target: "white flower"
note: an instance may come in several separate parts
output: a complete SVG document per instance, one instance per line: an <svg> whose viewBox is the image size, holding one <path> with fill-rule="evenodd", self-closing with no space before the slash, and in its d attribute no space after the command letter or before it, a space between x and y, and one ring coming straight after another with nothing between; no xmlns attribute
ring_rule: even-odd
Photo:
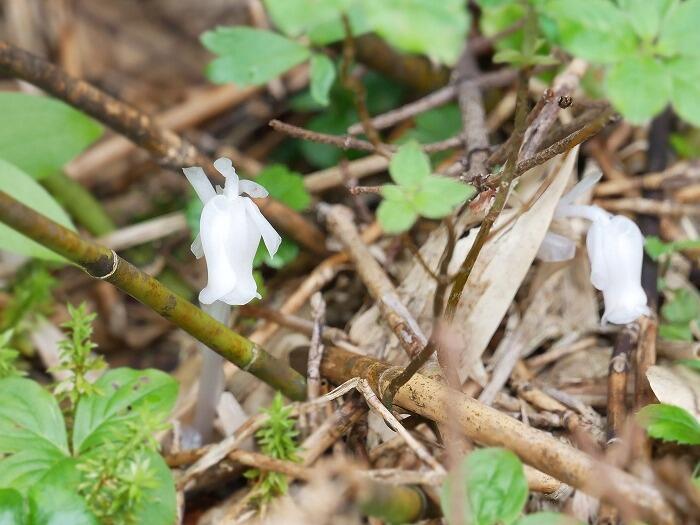
<svg viewBox="0 0 700 525"><path fill-rule="evenodd" d="M201 167L184 168L183 172L204 204L200 222L200 233L191 246L192 251L197 258L204 256L207 264L208 278L207 286L200 292L199 299L202 304L210 304L219 300L231 305L240 305L248 303L254 298L260 298L252 271L253 260L261 238L271 256L275 254L281 242L281 238L250 198L240 195L244 193L254 198L265 197L269 194L263 187L252 181L239 179L229 159L221 158L214 161L214 166L226 179L224 188L215 190Z"/></svg>
<svg viewBox="0 0 700 525"><path fill-rule="evenodd" d="M602 177L599 172L584 177L572 190L562 197L555 211L554 218L583 218L591 221L586 243L591 269L591 282L597 289L602 291L605 305L605 311L602 319L602 323L626 324L649 312L646 295L641 285L641 278L644 238L637 225L625 216L613 215L594 205L577 205L573 202L591 188ZM542 259L548 261L562 261L574 257L575 243L566 237L548 231L537 255Z"/></svg>

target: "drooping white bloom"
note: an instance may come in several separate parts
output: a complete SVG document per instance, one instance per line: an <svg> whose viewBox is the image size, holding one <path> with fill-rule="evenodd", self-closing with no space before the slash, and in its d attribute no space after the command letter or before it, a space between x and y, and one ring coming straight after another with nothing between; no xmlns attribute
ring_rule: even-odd
<svg viewBox="0 0 700 525"><path fill-rule="evenodd" d="M256 198L265 197L269 194L261 185L249 180L240 180L229 159L221 158L214 161L214 166L226 179L224 188L215 190L201 167L184 167L183 171L204 205L200 221L200 232L190 248L197 258L204 256L207 264L208 278L207 286L200 292L199 299L202 304L211 304L218 300L231 305L242 305L259 296L253 274L253 260L261 238L271 256L275 254L281 242L281 238L251 199L241 194Z"/></svg>
<svg viewBox="0 0 700 525"><path fill-rule="evenodd" d="M598 172L584 177L576 186L561 199L555 211L554 218L583 218L592 222L587 234L587 250L591 267L591 282L597 289L602 291L605 305L602 323L626 324L649 312L646 295L641 285L641 278L644 238L639 228L633 221L622 215L612 215L598 206L573 204L577 199L596 184L602 175ZM538 254L541 259L548 261L561 261L573 258L575 251L575 242L563 236L548 231Z"/></svg>

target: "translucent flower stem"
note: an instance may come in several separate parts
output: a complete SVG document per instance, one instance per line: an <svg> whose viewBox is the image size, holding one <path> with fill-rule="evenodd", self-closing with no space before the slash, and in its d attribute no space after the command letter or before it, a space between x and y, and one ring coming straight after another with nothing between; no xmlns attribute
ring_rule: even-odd
<svg viewBox="0 0 700 525"><path fill-rule="evenodd" d="M202 356L202 364L199 379L199 388L193 423L194 429L198 434L203 444L211 441L213 435L214 421L216 414L217 406L224 389L225 378L223 369L224 359L205 344L200 341L199 346ZM223 325L227 325L231 307L223 302L218 301L211 304L200 304L201 309Z"/></svg>

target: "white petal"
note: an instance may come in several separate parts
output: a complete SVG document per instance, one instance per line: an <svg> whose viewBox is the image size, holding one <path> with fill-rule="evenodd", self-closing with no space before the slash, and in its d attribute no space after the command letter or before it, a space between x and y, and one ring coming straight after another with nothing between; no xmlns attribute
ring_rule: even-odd
<svg viewBox="0 0 700 525"><path fill-rule="evenodd" d="M255 182L250 180L242 179L239 183L239 190L241 194L245 193L251 197L256 198L263 198L268 196L269 192L261 185Z"/></svg>
<svg viewBox="0 0 700 525"><path fill-rule="evenodd" d="M204 250L203 252L202 241L199 233L195 238L191 245L191 251L195 256L197 260L204 256Z"/></svg>
<svg viewBox="0 0 700 525"><path fill-rule="evenodd" d="M257 296L257 285L253 276L253 262L261 237L256 225L250 220L246 203L250 199L243 197L226 197L234 202L236 207L242 211L243 216L242 227L230 230L227 247L231 264L231 271L235 272L238 279L235 287L220 299L230 305L239 305L246 304ZM246 233L241 236L241 230Z"/></svg>
<svg viewBox="0 0 700 525"><path fill-rule="evenodd" d="M606 222L601 221L597 221L592 223L587 235L586 243L591 269L591 283L599 290L603 290L607 285L609 272L608 265L608 259L605 252L606 248L605 243L605 238L606 232L605 230Z"/></svg>
<svg viewBox="0 0 700 525"><path fill-rule="evenodd" d="M277 233L273 227L262 214L256 204L252 200L245 198L248 214L248 215L256 226L261 235L270 256L274 256L278 249L281 243L281 236Z"/></svg>
<svg viewBox="0 0 700 525"><path fill-rule="evenodd" d="M626 217L618 215L605 222L595 222L589 232L587 242L592 267L591 280L595 287L602 290L605 304L604 323L626 324L649 312L646 295L641 285L641 279L644 239L638 226Z"/></svg>
<svg viewBox="0 0 700 525"><path fill-rule="evenodd" d="M565 204L572 204L591 189L602 177L602 171L596 170L586 174L575 186L560 199L560 203Z"/></svg>
<svg viewBox="0 0 700 525"><path fill-rule="evenodd" d="M222 156L221 158L215 160L214 163L215 168L225 177L226 181L224 188L224 194L228 196L238 196L240 192L239 187L239 178L233 165L231 160Z"/></svg>
<svg viewBox="0 0 700 525"><path fill-rule="evenodd" d="M194 189L199 198L205 204L216 195L216 193L210 181L201 167L187 167L182 169L186 177Z"/></svg>
<svg viewBox="0 0 700 525"><path fill-rule="evenodd" d="M206 259L208 275L207 285L200 293L199 300L205 304L210 304L221 298L235 288L239 277L233 269L234 261L231 260L231 232L235 231L237 240L245 242L247 231L245 217L245 208L224 196L216 196L205 205L200 222L200 233L204 255Z"/></svg>
<svg viewBox="0 0 700 525"><path fill-rule="evenodd" d="M545 262L559 262L569 260L573 258L575 254L576 248L575 242L565 236L551 232L547 232L539 249L537 255L539 259Z"/></svg>

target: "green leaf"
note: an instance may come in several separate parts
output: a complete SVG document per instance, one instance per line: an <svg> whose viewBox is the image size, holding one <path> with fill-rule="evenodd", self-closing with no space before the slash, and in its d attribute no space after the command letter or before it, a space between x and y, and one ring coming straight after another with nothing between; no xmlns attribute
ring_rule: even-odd
<svg viewBox="0 0 700 525"><path fill-rule="evenodd" d="M0 488L11 485L19 490L25 490L30 487L54 465L69 454L64 420L56 400L36 382L25 378L11 377L0 380L0 456L7 455L0 460Z"/></svg>
<svg viewBox="0 0 700 525"><path fill-rule="evenodd" d="M696 126L700 126L700 67L697 58L689 58L682 57L667 62L667 69L671 79L671 86L672 93L671 98L673 106L678 114L680 116L688 122Z"/></svg>
<svg viewBox="0 0 700 525"><path fill-rule="evenodd" d="M329 107L309 121L307 128L315 131L333 134L345 134L348 127L359 120L356 111L352 94L345 89L331 89L331 103ZM369 72L363 76L362 81L367 93L367 104L370 114L376 114L384 112L396 107L400 102L404 89L398 84L376 73ZM334 146L307 141L296 141L307 161L318 168L324 168L337 165L341 158L355 159L363 155L354 151L345 152Z"/></svg>
<svg viewBox="0 0 700 525"><path fill-rule="evenodd" d="M88 508L85 502L77 493L57 484L49 484L45 483L34 486L29 494L29 525L61 525L65 524L78 525L99 525L98 521Z"/></svg>
<svg viewBox="0 0 700 525"><path fill-rule="evenodd" d="M441 506L449 524L466 523L477 525L512 524L519 516L527 500L528 487L521 462L513 452L499 448L486 448L471 452L460 464L457 470L450 474L443 485L441 493ZM454 516L457 507L461 507L463 515Z"/></svg>
<svg viewBox="0 0 700 525"><path fill-rule="evenodd" d="M683 341L692 342L694 339L693 334L688 323L682 324L660 323L659 328L659 336L664 339L669 340Z"/></svg>
<svg viewBox="0 0 700 525"><path fill-rule="evenodd" d="M421 149L417 143L412 141L399 147L398 151L393 155L390 162L389 171L392 179L399 185L408 187L418 185L425 178L430 175L431 169L429 158Z"/></svg>
<svg viewBox="0 0 700 525"><path fill-rule="evenodd" d="M682 240L669 243L663 242L658 236L650 236L645 238L645 242L644 246L646 252L652 260L656 261L662 256L682 250L700 249L700 240Z"/></svg>
<svg viewBox="0 0 700 525"><path fill-rule="evenodd" d="M699 372L700 372L700 359L681 359L683 360L678 360L676 363L687 367L694 371Z"/></svg>
<svg viewBox="0 0 700 525"><path fill-rule="evenodd" d="M661 310L662 316L664 320L673 323L683 323L687 324L691 321L700 317L700 298L694 293L685 289L679 289L674 291L672 300L666 302Z"/></svg>
<svg viewBox="0 0 700 525"><path fill-rule="evenodd" d="M42 96L35 96L19 93L1 92L0 97L0 112L3 124L0 128L0 158L16 166L31 176L38 179L56 173L68 162L78 155L101 135L102 129L100 125L82 113L57 100Z"/></svg>
<svg viewBox="0 0 700 525"><path fill-rule="evenodd" d="M676 0L618 0L619 7L626 13L635 31L640 38L647 41L653 40L659 32L662 22L671 8L676 2Z"/></svg>
<svg viewBox="0 0 700 525"><path fill-rule="evenodd" d="M160 454L153 451L145 451L144 453L148 459L151 471L155 477L152 487L142 490L142 499L133 510L133 523L155 525L170 525L176 522L176 510L177 506L175 486L171 471Z"/></svg>
<svg viewBox="0 0 700 525"><path fill-rule="evenodd" d="M680 444L695 445L700 444L700 425L695 417L682 408L676 406L665 404L654 404L643 407L638 413L637 416L638 421L647 431L650 436L659 439L676 442Z"/></svg>
<svg viewBox="0 0 700 525"><path fill-rule="evenodd" d="M103 394L86 396L79 401L76 411L73 433L73 450L78 454L82 454L109 441L114 441L120 434L119 430L128 420L135 420L141 411L146 411L155 417L160 416L164 421L172 409L177 398L178 384L170 375L154 369L136 370L125 368L117 368L105 373L94 385Z"/></svg>
<svg viewBox="0 0 700 525"><path fill-rule="evenodd" d="M476 192L474 187L456 180L434 175L429 175L422 183L419 191L412 200L415 208L421 216L431 219L439 219L451 213L456 206L462 203Z"/></svg>
<svg viewBox="0 0 700 525"><path fill-rule="evenodd" d="M388 200L392 200L396 201L407 202L408 199L407 192L399 186L391 184L387 184L382 187L381 192L383 197Z"/></svg>
<svg viewBox="0 0 700 525"><path fill-rule="evenodd" d="M637 39L634 31L625 14L621 11L609 0L552 0L544 6L543 11L547 16L555 21L561 45L568 51L577 56L598 63L616 63L625 60L633 54L637 47Z"/></svg>
<svg viewBox="0 0 700 525"><path fill-rule="evenodd" d="M449 138L460 132L462 126L460 109L457 104L448 104L427 111L415 117L415 128L410 130L401 137L402 142L407 141L411 139L423 144L444 140Z"/></svg>
<svg viewBox="0 0 700 525"><path fill-rule="evenodd" d="M520 3L508 1L485 2L482 8L482 13L479 19L479 25L483 35L489 37L493 36L509 28L519 21L523 19L526 11L524 5ZM507 49L522 49L523 32L521 28L513 33L495 40L493 45L498 52Z"/></svg>
<svg viewBox="0 0 700 525"><path fill-rule="evenodd" d="M311 196L305 187L303 177L298 173L288 170L286 166L277 164L268 166L260 172L255 181L265 187L271 196L296 211L302 211L307 209L311 202Z"/></svg>
<svg viewBox="0 0 700 525"><path fill-rule="evenodd" d="M392 200L383 200L380 204L377 210L377 217L384 231L390 234L397 234L408 230L416 222L417 215L410 204L404 201Z"/></svg>
<svg viewBox="0 0 700 525"><path fill-rule="evenodd" d="M327 45L344 39L346 33L345 28L340 16L334 19L323 22L309 29L308 36L312 43L319 45ZM346 11L353 36L358 36L364 33L371 31L366 14L360 3L354 2Z"/></svg>
<svg viewBox="0 0 700 525"><path fill-rule="evenodd" d="M310 77L310 88L312 97L321 105L326 106L329 104L329 93L335 79L336 73L334 64L326 55L320 54L314 54L311 59L310 64L311 68Z"/></svg>
<svg viewBox="0 0 700 525"><path fill-rule="evenodd" d="M682 159L691 159L700 157L700 129L690 127L682 131L671 133L669 139L670 144L677 156Z"/></svg>
<svg viewBox="0 0 700 525"><path fill-rule="evenodd" d="M46 191L46 190L27 174L8 162L0 160L0 189L18 201L47 217L70 229L75 230L67 214ZM60 256L5 225L0 223L0 248L9 251L32 257L55 261L65 261Z"/></svg>
<svg viewBox="0 0 700 525"><path fill-rule="evenodd" d="M693 56L700 56L700 33L697 28L700 23L700 0L689 0L675 4L670 11L662 24L658 42L656 48L662 53L668 56L676 55Z"/></svg>
<svg viewBox="0 0 700 525"><path fill-rule="evenodd" d="M657 261L662 256L673 252L674 251L672 243L665 243L657 236L649 236L645 238L644 247L646 253L652 260Z"/></svg>
<svg viewBox="0 0 700 525"><path fill-rule="evenodd" d="M237 27L219 27L212 31L205 32L201 37L202 44L212 52L220 56L208 65L206 73L211 81L217 83L233 82L241 86L258 85L267 82L309 58L310 52L306 47L273 32L241 26Z"/></svg>
<svg viewBox="0 0 700 525"><path fill-rule="evenodd" d="M515 525L582 525L582 522L570 516L552 512L537 512L539 513L530 514L522 517L515 522Z"/></svg>
<svg viewBox="0 0 700 525"><path fill-rule="evenodd" d="M309 30L322 24L338 20L342 12L348 9L354 0L263 0L270 16L275 25L288 35L294 37L300 36Z"/></svg>
<svg viewBox="0 0 700 525"><path fill-rule="evenodd" d="M613 105L632 123L641 124L661 112L668 103L671 90L671 84L667 72L662 63L652 57L633 56L612 66L606 77L606 91Z"/></svg>
<svg viewBox="0 0 700 525"><path fill-rule="evenodd" d="M0 489L0 525L25 525L24 508L24 503L22 495L17 490L7 488L9 489Z"/></svg>
<svg viewBox="0 0 700 525"><path fill-rule="evenodd" d="M263 263L272 268L279 269L294 261L299 253L299 247L294 241L283 235L282 241L274 257L270 257L264 244L259 245L254 258L253 265L254 269L260 267Z"/></svg>
<svg viewBox="0 0 700 525"><path fill-rule="evenodd" d="M431 0L363 0L369 26L392 45L404 52L425 54L433 60L450 65L455 63L463 46L469 27L469 17L466 5L462 0L442 0L438 2Z"/></svg>

